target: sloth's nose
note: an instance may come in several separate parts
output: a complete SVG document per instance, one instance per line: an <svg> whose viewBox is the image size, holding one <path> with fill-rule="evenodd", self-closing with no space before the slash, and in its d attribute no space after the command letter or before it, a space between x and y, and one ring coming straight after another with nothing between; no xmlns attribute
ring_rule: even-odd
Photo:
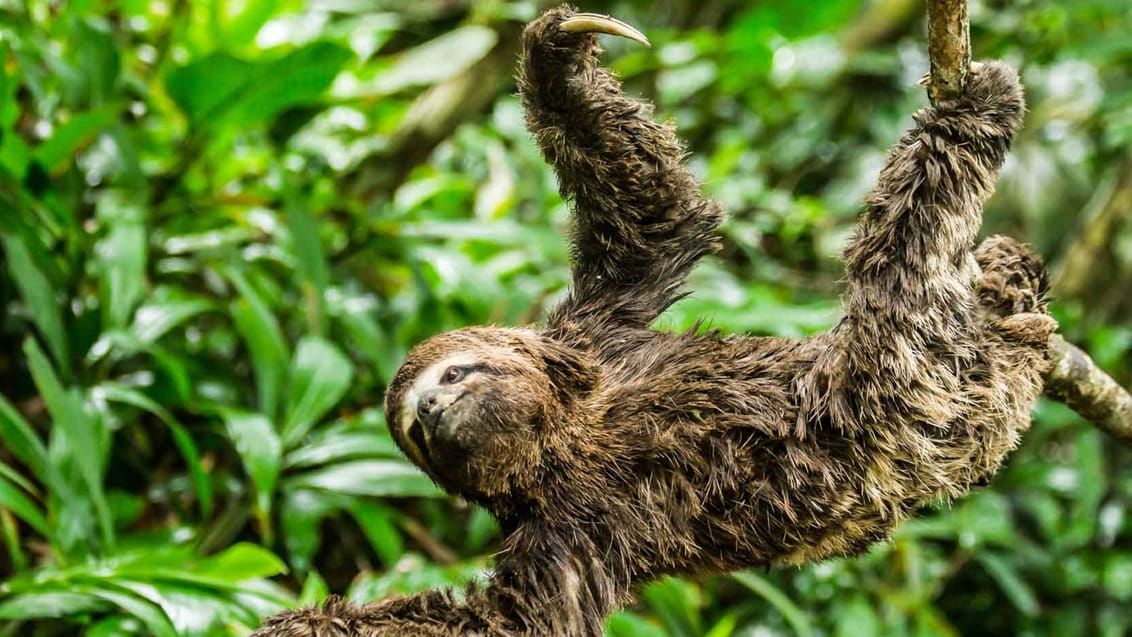
<svg viewBox="0 0 1132 637"><path fill-rule="evenodd" d="M437 396L438 392L435 390L431 390L422 395L418 400L416 408L418 418L422 423L433 424L431 421L439 417L443 410L438 404Z"/></svg>

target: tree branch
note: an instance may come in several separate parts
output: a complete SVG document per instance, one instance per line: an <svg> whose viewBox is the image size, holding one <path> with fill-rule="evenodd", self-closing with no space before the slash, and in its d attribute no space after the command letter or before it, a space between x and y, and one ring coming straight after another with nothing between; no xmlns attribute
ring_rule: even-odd
<svg viewBox="0 0 1132 637"><path fill-rule="evenodd" d="M963 91L971 61L969 24L966 0L929 0L927 9L930 65L930 79L928 85L929 96L934 104L942 100L958 97Z"/></svg>
<svg viewBox="0 0 1132 637"><path fill-rule="evenodd" d="M1045 377L1045 394L1054 400L1064 403L1084 418L1124 443L1132 446L1132 396L1094 363L1087 353L1067 342L1062 336L1055 334L1050 340L1050 356L1052 367ZM933 102L956 97L963 91L970 64L970 47L969 24L966 0L928 0L930 75L927 92Z"/></svg>
<svg viewBox="0 0 1132 637"><path fill-rule="evenodd" d="M1050 351L1054 366L1046 375L1045 392L1047 396L1068 406L1084 418L1127 445L1132 445L1132 396L1094 363L1086 352L1066 341L1061 335L1056 334L1051 338Z"/></svg>

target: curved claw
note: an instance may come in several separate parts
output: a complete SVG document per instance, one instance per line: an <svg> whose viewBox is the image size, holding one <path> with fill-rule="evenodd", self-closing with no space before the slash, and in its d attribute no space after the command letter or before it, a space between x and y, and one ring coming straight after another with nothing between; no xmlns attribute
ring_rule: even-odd
<svg viewBox="0 0 1132 637"><path fill-rule="evenodd" d="M637 42L651 48L650 42L641 32L628 24L609 16L592 13L577 13L572 17L565 20L558 25L562 31L578 33L596 32L623 37Z"/></svg>

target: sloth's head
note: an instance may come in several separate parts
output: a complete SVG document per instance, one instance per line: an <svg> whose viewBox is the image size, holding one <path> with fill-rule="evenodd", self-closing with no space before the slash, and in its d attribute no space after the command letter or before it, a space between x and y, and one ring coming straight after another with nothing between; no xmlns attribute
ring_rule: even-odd
<svg viewBox="0 0 1132 637"><path fill-rule="evenodd" d="M577 351L530 330L503 328L467 328L438 335L416 346L391 382L385 398L385 418L399 447L445 489L491 507L502 502L517 502L534 497L548 468L544 454L563 434L561 426L579 399L592 391L597 374Z"/></svg>

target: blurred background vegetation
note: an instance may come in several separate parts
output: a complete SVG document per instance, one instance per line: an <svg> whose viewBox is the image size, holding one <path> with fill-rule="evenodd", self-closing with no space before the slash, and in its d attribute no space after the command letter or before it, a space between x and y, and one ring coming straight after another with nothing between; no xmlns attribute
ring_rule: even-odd
<svg viewBox="0 0 1132 637"><path fill-rule="evenodd" d="M362 601L483 576L499 532L488 515L442 495L394 449L379 412L384 386L410 346L432 333L469 324L537 322L567 284L566 208L524 127L512 80L521 26L546 5L533 2L438 0L203 0L0 0L0 635L245 635L263 615L337 591ZM726 330L797 336L823 329L836 320L840 249L888 148L926 100L914 83L927 68L922 0L667 0L587 4L640 26L654 42L652 50L610 39L608 60L633 92L656 101L659 116L676 121L709 192L731 209L724 252L692 277L696 293L661 320L664 328L682 328L699 316ZM641 588L637 605L609 620L610 636L1132 635L1132 456L1063 408L1043 402L1023 446L991 486L949 506L933 507L863 558L694 581L667 579ZM976 0L971 7L974 53L1020 67L1031 111L987 214L986 229L1030 240L1051 262L1062 329L1125 385L1132 379L1132 14L1128 0Z"/></svg>

